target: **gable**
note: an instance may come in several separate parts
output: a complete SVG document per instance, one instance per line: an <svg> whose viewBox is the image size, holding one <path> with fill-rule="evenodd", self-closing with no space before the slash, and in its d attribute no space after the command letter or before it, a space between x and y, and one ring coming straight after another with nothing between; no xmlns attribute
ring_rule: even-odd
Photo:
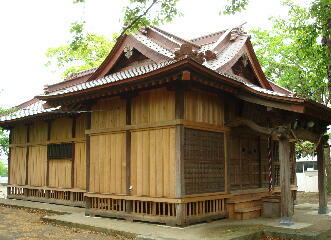
<svg viewBox="0 0 331 240"><path fill-rule="evenodd" d="M172 59L173 53L161 46L152 41L147 37L141 34L136 34L134 35L125 35L119 39L117 41L110 53L96 71L92 75L88 80L89 81L104 77L110 73L115 71L116 67L121 68L121 64L125 64L122 67L126 66L135 61L129 60L125 60L124 56L127 55L127 56L131 55L128 59L132 57L137 58L137 62L143 59L142 55L153 62L160 63ZM132 53L128 53L131 51L132 49ZM139 56L138 51L140 54Z"/></svg>
<svg viewBox="0 0 331 240"><path fill-rule="evenodd" d="M262 87L262 86L258 78L258 77L254 71L251 61L248 59L247 55L243 54L231 68L232 73L235 75L240 77L247 82L251 83L260 87Z"/></svg>

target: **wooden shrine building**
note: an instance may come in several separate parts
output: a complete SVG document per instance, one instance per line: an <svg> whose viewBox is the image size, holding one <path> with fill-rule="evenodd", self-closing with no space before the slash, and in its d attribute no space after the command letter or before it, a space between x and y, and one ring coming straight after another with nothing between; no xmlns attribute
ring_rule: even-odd
<svg viewBox="0 0 331 240"><path fill-rule="evenodd" d="M99 67L71 75L62 82L45 87L44 93L18 106L16 111L0 118L0 125L10 131L9 178L8 197L12 198L80 206L85 206L87 215L97 215L164 223L172 225L182 225L219 218L245 219L261 216L262 197L281 194L282 223L291 222L296 187L295 178L295 159L294 142L299 139L309 140L318 144L320 177L320 212L326 211L324 184L323 136L331 120L331 109L313 101L298 97L293 93L267 80L256 57L248 35L239 28L233 28L190 40L186 40L154 27L148 27L135 34L122 36Z"/></svg>

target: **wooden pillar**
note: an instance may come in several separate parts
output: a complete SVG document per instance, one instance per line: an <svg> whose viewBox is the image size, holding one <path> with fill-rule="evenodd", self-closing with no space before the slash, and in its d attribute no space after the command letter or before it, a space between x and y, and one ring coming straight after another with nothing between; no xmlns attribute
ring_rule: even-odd
<svg viewBox="0 0 331 240"><path fill-rule="evenodd" d="M176 192L176 198L183 198L185 195L184 167L184 125L176 125L175 142L176 174L175 172L176 179L175 184L176 184L175 188ZM184 119L184 115L185 111L184 107L184 89L182 84L177 84L175 92L175 119ZM184 225L186 217L185 214L185 204L176 204L176 225Z"/></svg>
<svg viewBox="0 0 331 240"><path fill-rule="evenodd" d="M28 171L29 155L29 148L28 144L30 141L30 124L27 124L26 127L27 128L26 131L27 131L26 138L26 151L25 172L25 185L28 185L29 171ZM28 195L26 194L25 194L26 196Z"/></svg>
<svg viewBox="0 0 331 240"><path fill-rule="evenodd" d="M72 143L72 153L71 170L71 188L74 188L75 182L75 144L76 144L74 140ZM73 117L72 120L72 138L75 138L76 136L76 117Z"/></svg>
<svg viewBox="0 0 331 240"><path fill-rule="evenodd" d="M86 134L86 192L89 192L90 190L90 135L88 134ZM86 119L86 124L85 128L86 130L90 130L91 128L91 113L88 113Z"/></svg>
<svg viewBox="0 0 331 240"><path fill-rule="evenodd" d="M231 189L230 168L229 170L230 162L231 145L230 136L230 131L226 132L225 133L225 137L224 135L225 141L225 171L224 169L225 175L225 192L230 193Z"/></svg>
<svg viewBox="0 0 331 240"><path fill-rule="evenodd" d="M290 176L291 178L290 169L290 143L287 137L280 137L279 142L279 151L280 171L280 175L281 197L281 217L280 224L283 225L289 225L293 224L292 218L293 214L293 203L291 191Z"/></svg>
<svg viewBox="0 0 331 240"><path fill-rule="evenodd" d="M47 150L47 156L46 171L46 186L49 186L49 165L48 152L48 148ZM47 141L50 141L51 139L51 129L52 121L50 120L48 121L47 122L48 126L47 127Z"/></svg>
<svg viewBox="0 0 331 240"><path fill-rule="evenodd" d="M7 164L8 162L8 175L7 173L8 179L8 184L11 184L11 149L12 147L10 145L12 144L13 132L13 128L12 128L10 129L9 130L9 148L8 159Z"/></svg>
<svg viewBox="0 0 331 240"><path fill-rule="evenodd" d="M328 140L328 136L323 136L320 141L318 146L317 147L317 155L318 175L318 180L319 200L319 206L318 213L321 214L327 214L328 212L327 201L326 180L326 166L324 150L324 146L327 142Z"/></svg>
<svg viewBox="0 0 331 240"><path fill-rule="evenodd" d="M126 192L124 192L128 195L131 195L131 131L127 129L126 134L126 163L125 165L126 169L125 184L126 188ZM132 97L133 96L127 96L126 99L126 125L130 125L132 124L131 117ZM133 208L133 201L131 200L126 200L125 202L126 206L125 208L127 213L131 213ZM127 220L132 220L131 218L127 218Z"/></svg>

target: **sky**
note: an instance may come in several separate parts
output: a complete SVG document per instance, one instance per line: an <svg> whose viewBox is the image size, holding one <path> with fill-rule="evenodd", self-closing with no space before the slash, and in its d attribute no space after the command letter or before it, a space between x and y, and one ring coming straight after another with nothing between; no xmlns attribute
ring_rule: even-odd
<svg viewBox="0 0 331 240"><path fill-rule="evenodd" d="M34 97L42 92L44 85L61 81L60 77L44 66L47 60L45 54L47 48L65 44L69 39L69 31L70 24L83 16L86 20L88 32L105 35L111 38L113 33L120 31L122 25L120 20L123 14L122 8L128 0L87 0L84 9L73 4L71 0L14 0L8 1L0 0L0 68L1 72L0 83L0 107L8 107L15 106ZM244 29L257 28L270 28L269 16L286 16L286 8L282 7L278 0L252 0L246 12L233 16L220 16L219 12L225 4L225 0L180 0L178 6L183 15L172 22L158 27L187 39L222 30L230 26L238 25L247 22Z"/></svg>

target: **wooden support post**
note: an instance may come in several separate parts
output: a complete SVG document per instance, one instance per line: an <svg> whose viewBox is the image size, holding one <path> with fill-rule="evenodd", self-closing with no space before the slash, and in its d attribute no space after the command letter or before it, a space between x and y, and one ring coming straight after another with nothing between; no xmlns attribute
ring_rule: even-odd
<svg viewBox="0 0 331 240"><path fill-rule="evenodd" d="M288 139L288 138L281 136L279 140L279 151L280 171L280 175L281 197L281 219L280 224L283 225L292 225L293 223L292 219L293 213L293 203L291 191L290 176L291 178L290 171L290 143Z"/></svg>
<svg viewBox="0 0 331 240"><path fill-rule="evenodd" d="M176 203L176 225L181 226L185 225L186 215L186 210L185 205L186 207L185 203Z"/></svg>
<svg viewBox="0 0 331 240"><path fill-rule="evenodd" d="M74 188L75 186L75 144L77 143L73 142L72 143L72 153L71 170L71 188ZM72 138L75 138L76 136L76 117L73 117L72 120Z"/></svg>
<svg viewBox="0 0 331 240"><path fill-rule="evenodd" d="M131 131L127 129L126 134L126 177L125 181L126 191L125 193L128 195L131 195ZM127 96L126 99L126 125L131 125L132 123L131 113L132 103L132 96ZM126 213L131 213L133 209L133 201L131 200L126 200L125 203L126 204L125 209ZM129 221L133 221L133 218L129 217L125 218Z"/></svg>
<svg viewBox="0 0 331 240"><path fill-rule="evenodd" d="M86 191L89 192L90 190L90 135L88 134L86 134ZM85 129L87 130L91 129L91 113L88 113L87 116L86 121L86 125ZM89 199L88 197L87 200ZM87 201L86 204L87 206Z"/></svg>
<svg viewBox="0 0 331 240"><path fill-rule="evenodd" d="M51 127L52 123L50 119L48 122L47 120L47 141L50 141L51 137ZM47 156L46 171L46 186L49 186L49 163L48 154L47 152ZM47 151L48 153L48 148Z"/></svg>
<svg viewBox="0 0 331 240"><path fill-rule="evenodd" d="M7 177L8 175L8 184L11 184L11 147L9 147L8 160L8 172ZM10 129L9 132L9 145L12 144L13 129ZM7 189L9 189L8 187Z"/></svg>
<svg viewBox="0 0 331 240"><path fill-rule="evenodd" d="M175 118L178 119L184 119L185 110L184 109L184 88L182 84L178 84L177 86L176 84L175 97Z"/></svg>
<svg viewBox="0 0 331 240"><path fill-rule="evenodd" d="M225 132L224 138L225 140L225 165L224 163L225 171L224 169L225 177L225 192L230 193L231 189L231 181L229 168L230 164L230 153L231 151L230 132Z"/></svg>
<svg viewBox="0 0 331 240"><path fill-rule="evenodd" d="M25 173L25 185L28 185L28 180L29 176L28 173L29 173L28 169L28 165L29 161L28 162L29 156L29 147L30 146L26 145L26 155L25 170L26 170ZM30 141L30 124L27 124L26 126L27 128L26 141L27 145Z"/></svg>
<svg viewBox="0 0 331 240"><path fill-rule="evenodd" d="M328 141L328 137L327 136L323 136L320 141L318 146L317 147L317 155L318 175L318 180L319 200L319 206L318 213L321 214L327 214L328 212L327 201L326 180L326 167L324 150L324 146L327 142Z"/></svg>

